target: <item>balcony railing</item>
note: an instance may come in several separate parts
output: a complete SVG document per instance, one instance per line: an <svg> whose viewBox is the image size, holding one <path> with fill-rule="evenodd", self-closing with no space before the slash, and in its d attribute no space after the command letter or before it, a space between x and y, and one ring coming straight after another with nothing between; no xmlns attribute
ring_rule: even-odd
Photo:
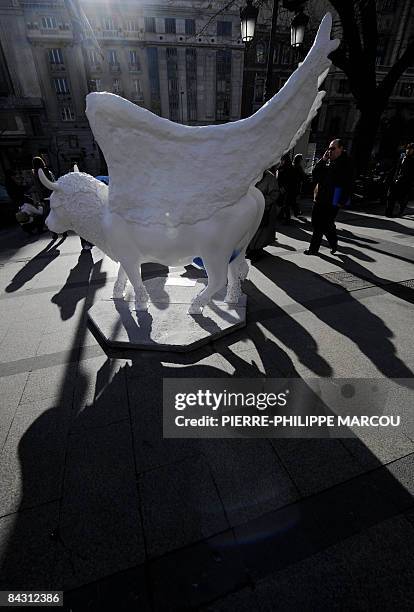
<svg viewBox="0 0 414 612"><path fill-rule="evenodd" d="M26 34L29 39L39 38L46 39L59 39L70 40L73 38L73 34L71 30L55 28L51 29L37 29L26 28Z"/></svg>
<svg viewBox="0 0 414 612"><path fill-rule="evenodd" d="M49 65L51 73L57 73L65 71L66 69L65 65L62 63L63 64L50 63Z"/></svg>
<svg viewBox="0 0 414 612"><path fill-rule="evenodd" d="M104 38L117 38L122 37L123 34L121 30L117 29L113 30L103 30L99 32L96 33L99 38L99 35Z"/></svg>
<svg viewBox="0 0 414 612"><path fill-rule="evenodd" d="M9 96L5 97L0 97L0 108L4 109L9 108L14 109L21 108L19 109L29 108L42 108L44 105L42 98Z"/></svg>

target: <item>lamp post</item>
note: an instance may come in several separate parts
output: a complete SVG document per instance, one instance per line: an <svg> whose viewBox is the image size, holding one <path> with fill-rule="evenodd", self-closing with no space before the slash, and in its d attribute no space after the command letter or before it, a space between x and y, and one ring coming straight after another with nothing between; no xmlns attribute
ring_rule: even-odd
<svg viewBox="0 0 414 612"><path fill-rule="evenodd" d="M241 38L244 43L249 43L253 40L257 18L259 11L259 9L253 6L252 1L254 0L247 0L247 4L244 8L240 8L241 30Z"/></svg>
<svg viewBox="0 0 414 612"><path fill-rule="evenodd" d="M276 34L278 13L278 0L274 0L272 15L272 20L268 51L268 56L266 76L264 92L264 102L268 101L274 94L273 73L273 68L274 50Z"/></svg>
<svg viewBox="0 0 414 612"><path fill-rule="evenodd" d="M182 88L180 91L180 99L181 117L181 124L184 124L184 110L183 101L184 91Z"/></svg>
<svg viewBox="0 0 414 612"><path fill-rule="evenodd" d="M304 5L307 0L283 0L283 7L290 11L295 11L296 14L291 23L291 46L297 50L301 49L303 43L305 30L309 18L304 12ZM273 4L271 30L269 39L267 65L264 93L264 101L268 101L274 95L273 70L273 60L275 44L279 5L279 0L274 0ZM247 4L244 8L240 9L241 27L241 34L243 42L249 43L253 40L258 13L258 9L253 6L252 0L246 0Z"/></svg>
<svg viewBox="0 0 414 612"><path fill-rule="evenodd" d="M309 21L309 17L305 14L302 7L292 20L291 25L291 46L295 49L300 50L303 44L305 31L307 25Z"/></svg>

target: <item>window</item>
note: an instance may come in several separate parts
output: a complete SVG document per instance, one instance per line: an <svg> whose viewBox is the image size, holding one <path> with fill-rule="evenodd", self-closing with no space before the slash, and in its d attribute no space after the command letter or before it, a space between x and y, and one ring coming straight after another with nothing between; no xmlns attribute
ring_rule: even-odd
<svg viewBox="0 0 414 612"><path fill-rule="evenodd" d="M57 28L57 24L55 18L51 16L45 16L41 18L42 28L47 29L55 29Z"/></svg>
<svg viewBox="0 0 414 612"><path fill-rule="evenodd" d="M295 59L294 60L293 52L290 46L283 44L281 46L280 63L288 65L294 63Z"/></svg>
<svg viewBox="0 0 414 612"><path fill-rule="evenodd" d="M101 91L101 79L93 79L89 81L89 87L90 91Z"/></svg>
<svg viewBox="0 0 414 612"><path fill-rule="evenodd" d="M349 81L345 79L342 79L337 82L337 93L342 94L349 94L350 92Z"/></svg>
<svg viewBox="0 0 414 612"><path fill-rule="evenodd" d="M99 58L97 53L95 50L91 50L90 49L89 54L90 63L93 65L99 64Z"/></svg>
<svg viewBox="0 0 414 612"><path fill-rule="evenodd" d="M36 114L35 116L31 116L29 117L33 135L38 136L42 136L43 134L43 130L39 115L38 117Z"/></svg>
<svg viewBox="0 0 414 612"><path fill-rule="evenodd" d="M131 96L135 99L142 99L143 97L142 89L140 80L138 79L133 79L132 82L132 92L133 96Z"/></svg>
<svg viewBox="0 0 414 612"><path fill-rule="evenodd" d="M259 42L256 46L256 62L259 63L265 63L266 61L266 51L264 43Z"/></svg>
<svg viewBox="0 0 414 612"><path fill-rule="evenodd" d="M57 94L69 94L69 88L66 77L60 77L62 78L57 78L53 79L55 90Z"/></svg>
<svg viewBox="0 0 414 612"><path fill-rule="evenodd" d="M5 57L2 46L1 41L0 42L0 96L6 96L14 93L14 90L10 75L8 66Z"/></svg>
<svg viewBox="0 0 414 612"><path fill-rule="evenodd" d="M141 94L142 94L142 92L141 83L139 79L133 79L132 84L133 82L133 88L134 92Z"/></svg>
<svg viewBox="0 0 414 612"><path fill-rule="evenodd" d="M134 32L139 31L139 26L138 21L134 20L127 20L125 23L125 29L130 32Z"/></svg>
<svg viewBox="0 0 414 612"><path fill-rule="evenodd" d="M166 18L165 21L165 32L168 33L176 33L176 20L173 18Z"/></svg>
<svg viewBox="0 0 414 612"><path fill-rule="evenodd" d="M109 64L113 65L117 65L118 63L116 50L109 50L108 53L108 58Z"/></svg>
<svg viewBox="0 0 414 612"><path fill-rule="evenodd" d="M377 48L376 57L376 64L379 65L385 65L385 61L388 43L388 37L382 34L378 36Z"/></svg>
<svg viewBox="0 0 414 612"><path fill-rule="evenodd" d="M74 113L72 108L69 106L64 106L62 107L61 108L61 117L63 121L74 121L75 119Z"/></svg>
<svg viewBox="0 0 414 612"><path fill-rule="evenodd" d="M263 102L264 92L264 80L262 76L260 76L256 75L255 83L254 88L254 102L257 103L261 103Z"/></svg>
<svg viewBox="0 0 414 612"><path fill-rule="evenodd" d="M231 38L232 34L232 22L230 21L217 21L217 36L223 36L221 37Z"/></svg>
<svg viewBox="0 0 414 612"><path fill-rule="evenodd" d="M186 76L187 98L187 117L188 121L197 121L197 51L193 48L186 48Z"/></svg>
<svg viewBox="0 0 414 612"><path fill-rule="evenodd" d="M0 118L0 133L7 132L14 132L19 131L19 127L16 119L18 118L14 114L10 113L1 113Z"/></svg>
<svg viewBox="0 0 414 612"><path fill-rule="evenodd" d="M63 64L63 57L62 50L58 48L54 48L56 49L49 49L48 53L49 57L49 62L52 64Z"/></svg>
<svg viewBox="0 0 414 612"><path fill-rule="evenodd" d="M216 120L222 121L229 120L230 114L231 73L231 51L227 49L217 51L216 60Z"/></svg>
<svg viewBox="0 0 414 612"><path fill-rule="evenodd" d="M195 20L193 19L185 19L185 34L190 35L195 35Z"/></svg>
<svg viewBox="0 0 414 612"><path fill-rule="evenodd" d="M382 7L380 5L380 10L382 9L383 12L394 12L395 6L395 0L383 0Z"/></svg>
<svg viewBox="0 0 414 612"><path fill-rule="evenodd" d="M414 83L407 82L403 82L401 85L399 95L403 97L414 97Z"/></svg>
<svg viewBox="0 0 414 612"><path fill-rule="evenodd" d="M158 115L161 111L160 98L159 64L158 59L158 51L157 47L147 47L146 52L147 52L148 68L149 80L150 84L151 102L151 110Z"/></svg>
<svg viewBox="0 0 414 612"><path fill-rule="evenodd" d="M135 68L136 70L140 69L140 64L138 54L136 50L130 50L129 53L129 64Z"/></svg>
<svg viewBox="0 0 414 612"><path fill-rule="evenodd" d="M156 32L155 21L155 17L145 17L145 32L150 33L154 33Z"/></svg>
<svg viewBox="0 0 414 612"><path fill-rule="evenodd" d="M120 80L118 79L113 79L112 90L113 93L118 94L120 93Z"/></svg>
<svg viewBox="0 0 414 612"><path fill-rule="evenodd" d="M104 18L103 23L103 29L106 30L115 30L116 28L115 24L112 18L113 17L108 16Z"/></svg>

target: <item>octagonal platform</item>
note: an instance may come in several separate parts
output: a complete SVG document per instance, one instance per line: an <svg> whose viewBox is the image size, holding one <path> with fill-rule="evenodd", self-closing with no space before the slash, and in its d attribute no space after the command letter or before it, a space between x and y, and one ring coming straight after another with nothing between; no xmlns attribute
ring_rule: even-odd
<svg viewBox="0 0 414 612"><path fill-rule="evenodd" d="M109 297L100 300L92 306L88 314L90 320L99 334L110 347L120 347L133 349L183 352L195 349L246 325L246 312L247 298L243 294L237 306L229 305L224 302L225 290L218 293L210 304L205 307L202 315L188 315L187 311L193 297L199 293L206 284L206 279L194 279L182 277L158 277L143 281L151 299L146 312L136 312L134 303L133 290L129 288L124 299L113 299Z"/></svg>

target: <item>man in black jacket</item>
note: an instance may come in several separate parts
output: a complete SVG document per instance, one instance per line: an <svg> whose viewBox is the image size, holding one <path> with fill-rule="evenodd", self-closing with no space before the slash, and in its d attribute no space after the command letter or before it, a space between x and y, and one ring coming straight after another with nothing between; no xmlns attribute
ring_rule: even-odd
<svg viewBox="0 0 414 612"><path fill-rule="evenodd" d="M314 167L312 173L313 179L316 184L312 214L313 233L310 244L309 249L304 252L308 255L317 255L324 235L325 235L330 246L332 255L336 252L338 242L335 221L339 208L348 204L350 199L352 187L352 168L350 160L344 150L344 142L340 139L335 139L330 144L328 149Z"/></svg>
<svg viewBox="0 0 414 612"><path fill-rule="evenodd" d="M396 202L398 202L400 207L399 214L403 216L408 201L411 189L414 184L414 143L409 143L407 145L405 154L399 163L392 183L388 194L386 212L385 211L386 216L390 217L394 216L394 207Z"/></svg>

